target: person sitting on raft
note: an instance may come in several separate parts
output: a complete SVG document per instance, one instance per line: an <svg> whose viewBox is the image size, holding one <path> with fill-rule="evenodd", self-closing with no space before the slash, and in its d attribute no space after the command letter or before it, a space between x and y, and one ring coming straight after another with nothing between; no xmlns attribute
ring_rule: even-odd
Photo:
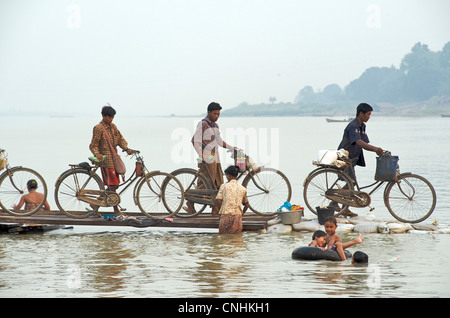
<svg viewBox="0 0 450 318"><path fill-rule="evenodd" d="M38 189L38 184L36 180L32 179L27 182L27 188L29 193L22 196L18 204L17 205L13 205L13 209L16 210L20 210L24 204L26 204L25 205L24 209L30 211L38 207L41 203L44 197L45 196L41 193L36 192L37 187ZM42 211L42 209L46 210L50 210L50 207L46 199L46 201L41 209Z"/></svg>
<svg viewBox="0 0 450 318"><path fill-rule="evenodd" d="M358 237L353 240L348 242L342 243L339 237L336 233L337 223L335 216L331 216L326 218L324 226L327 234L328 235L327 240L327 249L335 250L338 254L342 261L346 260L344 249L345 249L355 244L362 244L362 236L360 232Z"/></svg>
<svg viewBox="0 0 450 318"><path fill-rule="evenodd" d="M316 247L322 250L326 250L326 245L327 235L324 231L318 230L313 233L313 234L311 243L307 246Z"/></svg>

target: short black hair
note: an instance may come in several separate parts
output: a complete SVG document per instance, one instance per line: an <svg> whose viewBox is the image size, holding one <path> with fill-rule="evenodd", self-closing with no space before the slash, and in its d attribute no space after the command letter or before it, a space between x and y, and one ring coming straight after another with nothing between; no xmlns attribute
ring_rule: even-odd
<svg viewBox="0 0 450 318"><path fill-rule="evenodd" d="M361 103L357 106L357 110L356 115L357 116L362 112L364 114L370 111L373 111L373 107L366 103Z"/></svg>
<svg viewBox="0 0 450 318"><path fill-rule="evenodd" d="M234 165L233 165L231 166L230 166L225 170L225 174L228 174L234 177L237 177L240 171L240 168L238 166Z"/></svg>
<svg viewBox="0 0 450 318"><path fill-rule="evenodd" d="M211 102L208 106L207 110L208 112L217 110L221 110L222 108L219 103L213 102Z"/></svg>
<svg viewBox="0 0 450 318"><path fill-rule="evenodd" d="M324 237L328 235L323 231L322 230L318 230L314 232L312 237L313 241L316 237Z"/></svg>
<svg viewBox="0 0 450 318"><path fill-rule="evenodd" d="M27 188L32 189L37 189L38 185L37 181L33 179L32 179L28 181L27 184Z"/></svg>
<svg viewBox="0 0 450 318"><path fill-rule="evenodd" d="M108 105L102 108L102 112L101 113L102 115L112 117L116 115L116 112L114 108Z"/></svg>
<svg viewBox="0 0 450 318"><path fill-rule="evenodd" d="M328 216L330 217L326 217L325 222L326 224L327 222L334 223L337 227L337 221L335 217L333 216Z"/></svg>
<svg viewBox="0 0 450 318"><path fill-rule="evenodd" d="M353 256L353 259L355 263L367 264L368 262L368 255L365 253L361 251L356 251Z"/></svg>

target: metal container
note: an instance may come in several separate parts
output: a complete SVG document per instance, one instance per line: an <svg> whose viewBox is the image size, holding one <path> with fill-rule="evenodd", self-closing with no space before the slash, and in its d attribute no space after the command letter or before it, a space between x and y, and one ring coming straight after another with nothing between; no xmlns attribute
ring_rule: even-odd
<svg viewBox="0 0 450 318"><path fill-rule="evenodd" d="M302 214L303 214L303 210L293 210L295 211L279 212L278 213L279 218L280 216L281 221L283 224L288 225L295 224L301 222Z"/></svg>

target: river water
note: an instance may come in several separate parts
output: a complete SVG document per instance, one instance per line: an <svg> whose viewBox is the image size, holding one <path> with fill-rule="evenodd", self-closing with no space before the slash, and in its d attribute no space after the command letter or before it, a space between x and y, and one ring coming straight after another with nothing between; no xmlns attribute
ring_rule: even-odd
<svg viewBox="0 0 450 318"><path fill-rule="evenodd" d="M92 227L75 226L71 229L61 229L40 234L14 235L0 235L0 297L256 297L450 297L450 234L364 234L363 243L349 250L364 250L369 256L369 266L353 266L350 262L300 261L290 259L293 248L310 243L311 233L272 234L246 233L239 235L218 235L216 230L164 229L160 228ZM290 178L294 193L291 203L304 205L301 193L303 180L314 167L312 163L320 149L336 149L346 123L328 123L322 117L219 118L223 139L231 144L245 149L258 164L278 168ZM56 209L53 197L54 184L58 176L72 163L87 161L92 128L101 119L96 117L8 117L2 118L0 147L8 151L10 164L31 167L43 174L49 188L49 204ZM437 219L440 224L450 224L450 122L448 118L379 118L375 112L368 124L367 132L373 144L389 150L400 157L400 169L423 175L434 185L438 196L436 209L425 225ZM169 172L182 167L195 167L195 156L189 141L199 118L180 118L122 117L118 114L114 121L132 147L141 150L150 168ZM372 182L375 169L375 154L366 152L367 167L357 169L358 180L364 185ZM374 215L381 219L393 219L383 204L381 190L373 196ZM130 211L139 211L133 204L130 190L123 199L123 205ZM357 233L341 234L342 241L354 239ZM232 162L222 151L223 167ZM369 213L366 208L354 211L362 215ZM130 172L134 162L125 159ZM307 211L305 217L313 217Z"/></svg>

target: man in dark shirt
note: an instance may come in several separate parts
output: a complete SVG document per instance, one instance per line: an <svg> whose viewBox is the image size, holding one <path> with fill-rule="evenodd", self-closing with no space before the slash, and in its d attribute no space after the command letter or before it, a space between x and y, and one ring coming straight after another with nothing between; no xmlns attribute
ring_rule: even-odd
<svg viewBox="0 0 450 318"><path fill-rule="evenodd" d="M352 165L349 170L351 177L356 180L355 168L355 165L366 167L363 151L363 149L377 153L378 156L383 156L383 148L373 146L369 144L369 139L366 133L366 123L370 118L373 108L368 104L362 103L357 106L356 118L348 124L344 131L343 137L338 149L346 149L349 153L349 158L353 160ZM346 215L349 216L356 216L356 214L349 211Z"/></svg>

